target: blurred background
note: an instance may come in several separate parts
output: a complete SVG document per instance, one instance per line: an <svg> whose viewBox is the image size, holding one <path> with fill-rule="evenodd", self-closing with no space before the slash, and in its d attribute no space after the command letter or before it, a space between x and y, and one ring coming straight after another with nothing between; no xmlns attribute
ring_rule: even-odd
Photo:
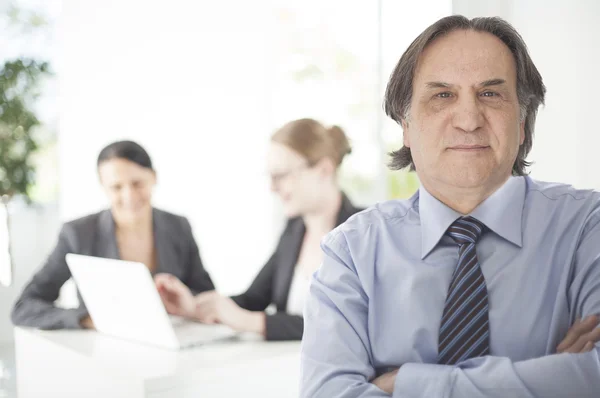
<svg viewBox="0 0 600 398"><path fill-rule="evenodd" d="M7 260L6 244L0 247L0 345L9 353L13 339L9 311L18 293L54 246L61 223L107 207L96 174L96 158L102 146L119 139L133 139L145 147L153 158L158 175L154 206L189 217L203 260L218 289L229 295L245 289L273 250L284 220L276 199L270 194L265 158L269 137L277 127L289 120L306 116L344 127L352 141L353 151L341 167L341 184L355 204L367 206L383 200L410 197L419 186L416 174L387 170L388 152L401 146L401 129L382 113L382 99L387 79L403 51L424 28L443 16L456 13L470 17L498 15L510 21L523 36L548 88L546 107L540 111L531 159L533 178L570 183L578 187L600 189L600 166L597 97L600 92L598 41L600 37L600 3L595 0L357 0L153 1L131 0L0 0L0 140L0 167L11 168L14 195L8 208L13 266ZM28 111L23 130L9 134L2 129L18 103ZM74 298L73 285L66 285L61 299L68 307ZM0 228L0 241L7 242L6 228ZM3 211L0 226L7 223ZM224 219L236 223L235 230ZM233 241L238 250L229 250Z"/></svg>

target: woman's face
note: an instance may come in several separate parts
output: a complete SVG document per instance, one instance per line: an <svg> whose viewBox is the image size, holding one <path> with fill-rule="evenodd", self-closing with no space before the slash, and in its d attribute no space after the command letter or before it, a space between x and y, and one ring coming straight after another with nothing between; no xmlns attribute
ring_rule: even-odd
<svg viewBox="0 0 600 398"><path fill-rule="evenodd" d="M146 168L128 160L119 158L114 158L103 162L99 165L98 170L101 183L109 200L114 219L119 224L131 224L140 221L143 217L147 217L152 207L151 200L153 188L156 182L156 176L153 170Z"/></svg>
<svg viewBox="0 0 600 398"><path fill-rule="evenodd" d="M271 190L278 195L282 202L284 212L287 217L293 217L305 215L318 206L321 189L331 176L326 173L320 163L313 166L309 165L308 160L297 152L284 145L275 142L271 142L267 157L267 166L271 181Z"/></svg>

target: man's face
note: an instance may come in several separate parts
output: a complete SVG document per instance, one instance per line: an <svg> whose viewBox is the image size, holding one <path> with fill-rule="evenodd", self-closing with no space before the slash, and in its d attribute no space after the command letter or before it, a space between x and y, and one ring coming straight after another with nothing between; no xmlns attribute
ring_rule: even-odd
<svg viewBox="0 0 600 398"><path fill-rule="evenodd" d="M404 145L410 148L418 176L426 187L441 192L445 189L482 189L494 190L510 176L519 148L524 138L524 123L520 119L516 85L516 71L514 57L504 43L491 34L472 31L459 30L437 39L428 46L419 59L413 82L413 94L409 116L402 123L404 131Z"/></svg>

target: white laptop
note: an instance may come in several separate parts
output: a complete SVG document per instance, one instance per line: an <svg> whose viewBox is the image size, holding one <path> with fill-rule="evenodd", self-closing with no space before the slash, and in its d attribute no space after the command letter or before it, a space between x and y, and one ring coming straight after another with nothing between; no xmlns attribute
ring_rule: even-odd
<svg viewBox="0 0 600 398"><path fill-rule="evenodd" d="M232 338L237 334L234 330L223 325L205 325L169 315L166 311L157 290L153 279L147 267L141 263L87 256L70 253L66 255L66 260L76 284L97 330L102 333L121 338L171 349L180 349Z"/></svg>

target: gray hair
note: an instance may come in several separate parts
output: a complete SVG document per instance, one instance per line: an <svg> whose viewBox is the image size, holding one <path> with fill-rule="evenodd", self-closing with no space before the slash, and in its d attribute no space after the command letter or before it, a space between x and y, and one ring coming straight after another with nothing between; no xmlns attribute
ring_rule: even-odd
<svg viewBox="0 0 600 398"><path fill-rule="evenodd" d="M413 86L413 79L418 61L425 48L437 38L457 30L471 30L490 33L499 38L510 50L515 60L517 79L517 93L519 104L521 121L525 120L524 132L525 136L512 169L512 175L527 175L526 168L532 164L525 160L532 147L535 121L539 105L543 104L546 90L541 76L530 57L527 47L519 33L506 21L497 17L486 17L470 19L460 15L453 15L439 20L423 31L411 44L401 57L392 74L386 88L384 103L384 110L387 115L398 123L409 118ZM391 159L389 167L394 170L399 170L410 166L410 170L416 170L409 147L404 146L398 150L390 153Z"/></svg>

